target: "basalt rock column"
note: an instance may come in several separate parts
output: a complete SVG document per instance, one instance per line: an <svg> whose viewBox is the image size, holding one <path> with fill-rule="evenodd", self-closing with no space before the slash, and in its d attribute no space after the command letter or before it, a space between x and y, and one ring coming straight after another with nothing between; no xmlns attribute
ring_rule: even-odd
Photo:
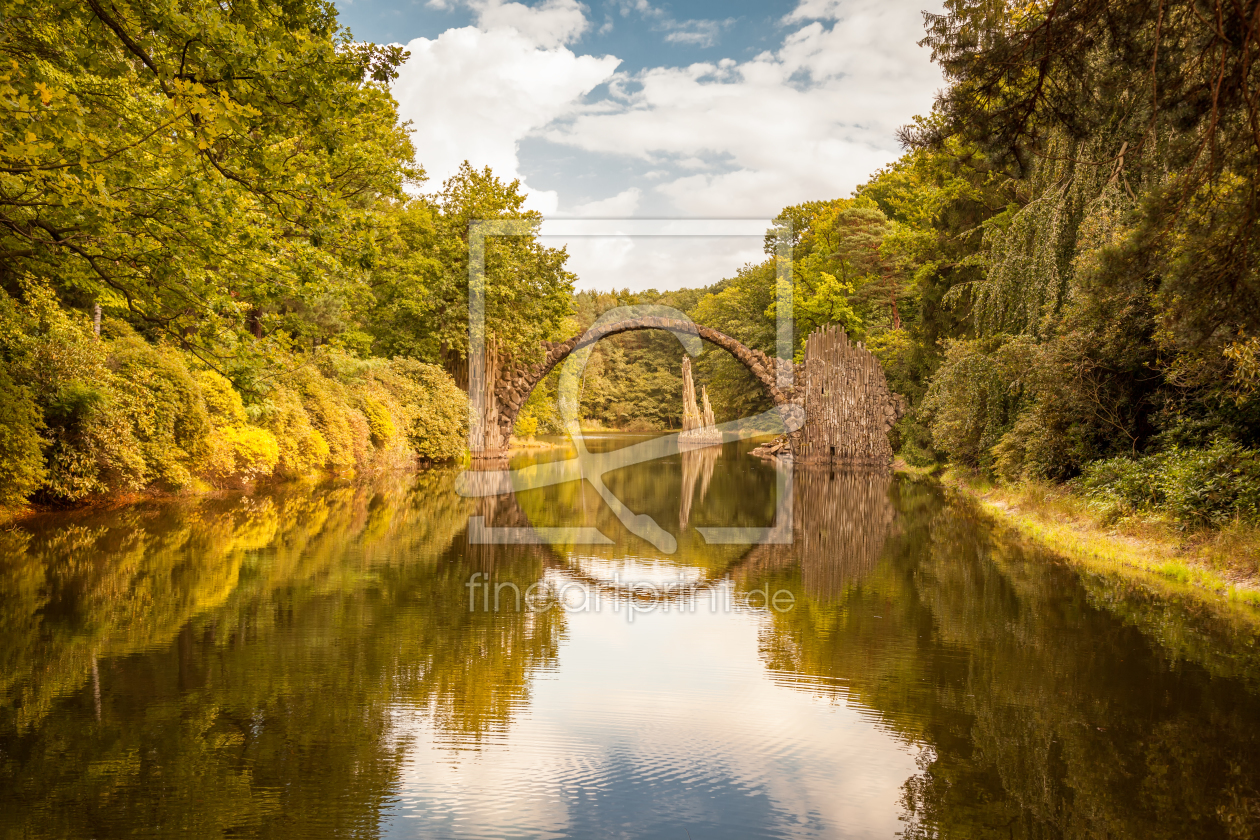
<svg viewBox="0 0 1260 840"><path fill-rule="evenodd" d="M683 413L682 424L684 432L692 431L701 428L703 424L695 397L694 386L690 362L689 358L684 358L682 362L683 396Z"/></svg>
<svg viewBox="0 0 1260 840"><path fill-rule="evenodd" d="M852 343L840 327L830 326L815 331L806 340L804 394L805 424L798 434L795 449L797 463L827 463L888 468L894 457L886 435L904 411L902 401L890 392L880 362L859 343Z"/></svg>
<svg viewBox="0 0 1260 840"><path fill-rule="evenodd" d="M707 395L707 388L703 393L703 412L697 404L691 368L690 359L684 357L682 363L683 393L683 430L680 436L680 442L695 443L722 443L722 433L715 428L714 416Z"/></svg>
<svg viewBox="0 0 1260 840"><path fill-rule="evenodd" d="M703 425L708 428L714 428L716 425L715 419L707 393L707 386L702 386L702 404L701 408Z"/></svg>

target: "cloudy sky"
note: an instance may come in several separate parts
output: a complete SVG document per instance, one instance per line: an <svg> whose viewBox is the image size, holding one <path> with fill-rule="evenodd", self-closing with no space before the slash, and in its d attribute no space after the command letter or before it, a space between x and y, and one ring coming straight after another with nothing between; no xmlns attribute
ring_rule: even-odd
<svg viewBox="0 0 1260 840"><path fill-rule="evenodd" d="M341 18L359 40L405 44L411 55L393 89L404 117L412 122L418 156L435 188L466 159L507 179L521 178L533 207L552 219L608 219L575 236L571 225L547 242L567 245L582 288L673 288L708 285L761 256L759 238L746 235L749 225L731 225L732 236L689 236L696 227L648 226L657 236L630 236L617 219L771 219L780 208L803 201L843 196L900 154L894 129L929 109L941 77L917 42L922 36L922 9L936 10L937 0L780 0L670 3L645 0L546 0L524 3L495 0L337 0Z"/></svg>

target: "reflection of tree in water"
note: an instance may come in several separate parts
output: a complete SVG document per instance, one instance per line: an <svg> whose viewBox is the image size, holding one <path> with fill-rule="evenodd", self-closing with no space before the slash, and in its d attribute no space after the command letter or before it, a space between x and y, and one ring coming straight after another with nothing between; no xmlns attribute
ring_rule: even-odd
<svg viewBox="0 0 1260 840"><path fill-rule="evenodd" d="M911 836L935 836L935 823L988 824L967 808L958 780L988 775L1002 781L1006 796L1003 811L1017 838L1053 834L1070 837L1256 837L1260 832L1260 657L1256 627L1232 625L1201 605L1186 609L1118 579L1092 575L1077 576L1043 556L977 532L976 524L942 513L932 519L932 548L919 564L920 594L944 643L971 651L968 675L950 705L972 716L972 755L938 754L905 789Z"/></svg>
<svg viewBox="0 0 1260 840"><path fill-rule="evenodd" d="M886 728L920 752L920 771L904 784L905 837L1025 838L1162 837L1260 837L1260 640L1254 624L1242 625L1200 607L1185 608L1111 577L1077 574L1042 555L1028 556L1018 546L992 536L963 510L945 506L934 490L900 481L891 490L900 521L877 566L833 601L797 567L767 565L743 585L786 587L798 596L791 612L771 613L762 644L762 659L782 684L874 710Z"/></svg>
<svg viewBox="0 0 1260 840"><path fill-rule="evenodd" d="M693 501L698 489L701 503L707 496L715 465L721 454L721 448L717 446L710 446L700 449L687 450L680 453L682 464L682 478L679 514L679 529L687 529Z"/></svg>
<svg viewBox="0 0 1260 840"><path fill-rule="evenodd" d="M527 698L533 672L554 663L564 614L486 613L468 611L463 537L470 505L450 491L451 473L432 472L376 486L269 495L183 506L144 506L112 514L30 523L6 535L0 570L0 692L0 836L96 836L155 826L178 826L180 835L248 833L323 836L375 833L381 810L397 784L403 745L396 722L410 714L425 715L450 747L468 748L504 729ZM493 577L526 588L543 574L538 559L504 550L494 559Z"/></svg>
<svg viewBox="0 0 1260 840"><path fill-rule="evenodd" d="M738 566L738 579L744 581L798 564L806 593L814 600L827 600L841 597L848 586L861 580L875 568L896 516L889 494L891 476L885 471L843 470L796 466L792 472L792 544L765 544L754 547Z"/></svg>

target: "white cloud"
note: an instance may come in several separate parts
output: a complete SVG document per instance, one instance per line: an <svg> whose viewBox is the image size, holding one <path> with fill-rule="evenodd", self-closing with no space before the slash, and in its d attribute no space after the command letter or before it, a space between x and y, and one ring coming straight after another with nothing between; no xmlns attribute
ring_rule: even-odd
<svg viewBox="0 0 1260 840"><path fill-rule="evenodd" d="M797 7L782 20L787 23L809 20L834 20L843 17L850 3L845 0L801 0Z"/></svg>
<svg viewBox="0 0 1260 840"><path fill-rule="evenodd" d="M670 30L665 37L666 42L675 43L691 44L705 48L715 46L722 28L732 21L721 21L694 19L680 22L671 21L664 27Z"/></svg>
<svg viewBox="0 0 1260 840"><path fill-rule="evenodd" d="M666 42L692 44L702 47L710 47L716 44L720 26L716 21L700 20L693 20L679 25L665 36Z"/></svg>
<svg viewBox="0 0 1260 840"><path fill-rule="evenodd" d="M476 13L479 27L484 30L511 29L520 33L537 46L546 49L557 47L572 42L588 28L583 6L575 0L549 0L537 6L527 6L521 3L498 0L475 0L469 4Z"/></svg>
<svg viewBox="0 0 1260 840"><path fill-rule="evenodd" d="M654 288L660 290L709 286L734 273L746 263L757 263L764 259L761 235L744 237L708 237L646 238L610 235L599 237L578 237L544 236L542 242L549 247L566 247L569 255L567 267L579 277L579 288L609 290Z"/></svg>
<svg viewBox="0 0 1260 840"><path fill-rule="evenodd" d="M611 77L620 61L614 57L577 56L561 44L585 28L580 6L571 0L552 0L534 9L515 3L487 3L476 6L482 26L448 30L435 39L419 38L406 45L412 56L401 68L392 90L403 118L411 120L417 156L435 184L450 176L466 158L476 167L491 166L497 175L508 180L519 177L518 144L523 137L568 113L585 94ZM530 208L553 213L559 200L556 192L530 189Z"/></svg>
<svg viewBox="0 0 1260 840"><path fill-rule="evenodd" d="M597 218L621 218L633 216L639 205L642 192L638 187L632 187L611 197L578 205L574 208L574 215L579 216Z"/></svg>
<svg viewBox="0 0 1260 840"><path fill-rule="evenodd" d="M787 35L780 49L738 64L730 60L681 68L655 68L617 80L619 110L592 110L544 132L549 140L593 152L617 154L658 164L662 156L721 161L725 173L682 176L656 187L678 211L703 214L762 215L804 200L842 195L899 154L893 132L916 113L927 113L940 78L926 51L915 44L922 27L918 4L901 0L806 0L789 16L792 20L826 17L835 21L830 27L813 20Z"/></svg>
<svg viewBox="0 0 1260 840"><path fill-rule="evenodd" d="M659 19L666 17L665 12L661 9L653 6L646 0L622 0L619 4L620 13L624 17L629 15L632 10L647 18L652 19L652 18Z"/></svg>
<svg viewBox="0 0 1260 840"><path fill-rule="evenodd" d="M721 30L733 23L733 18L721 21L701 19L676 20L663 9L652 5L646 0L621 0L619 5L622 16L627 16L633 11L652 23L654 29L666 32L664 40L670 43L691 44L705 48L716 45Z"/></svg>
<svg viewBox="0 0 1260 840"><path fill-rule="evenodd" d="M575 0L547 0L535 6L501 0L429 0L449 5L461 2L475 13L478 26L449 30L435 39L416 39L393 91L404 117L412 120L418 157L436 184L454 172L465 158L477 167L490 165L500 177L525 180L530 207L551 215L559 206L577 215L615 217L644 212L667 216L771 217L782 207L807 200L842 196L900 154L893 133L914 115L928 112L941 79L926 50L916 46L922 30L919 0L802 0L781 22L785 29L778 48L738 62L730 58L688 67L654 67L635 74L616 74L619 58L575 55L568 46L590 28L585 7ZM576 244L570 250L583 285L669 288L708 284L732 273L754 250L716 245L685 253L670 246L652 257L656 245L637 241ZM520 142L529 137L548 139L585 163L611 196L576 206L555 191L537 189L521 176ZM621 15L638 15L675 42L715 37L727 22L677 21L646 0L621 0ZM588 103L587 94L608 81L612 94ZM622 162L603 169L610 154Z"/></svg>

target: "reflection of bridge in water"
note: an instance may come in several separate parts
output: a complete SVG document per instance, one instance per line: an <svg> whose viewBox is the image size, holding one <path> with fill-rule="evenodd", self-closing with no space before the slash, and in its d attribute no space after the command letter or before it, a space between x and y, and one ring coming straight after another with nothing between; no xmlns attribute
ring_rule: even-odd
<svg viewBox="0 0 1260 840"><path fill-rule="evenodd" d="M875 569L895 521L895 510L889 495L891 476L887 471L792 466L790 462L776 462L775 469L790 474L791 541L751 545L740 557L695 582L701 588L732 579L736 584L799 565L806 594L817 600L832 600ZM580 567L572 555L562 556L557 548L540 541L503 544L476 544L469 541L468 556L479 570L492 571L499 551L536 553L546 566L594 590L611 595L636 598L636 581L611 582ZM717 446L682 453L682 481L679 516L680 527L686 529L694 503L703 501L721 450ZM479 498L476 509L486 526L532 532L532 524L513 493ZM781 504L779 516L788 515Z"/></svg>

